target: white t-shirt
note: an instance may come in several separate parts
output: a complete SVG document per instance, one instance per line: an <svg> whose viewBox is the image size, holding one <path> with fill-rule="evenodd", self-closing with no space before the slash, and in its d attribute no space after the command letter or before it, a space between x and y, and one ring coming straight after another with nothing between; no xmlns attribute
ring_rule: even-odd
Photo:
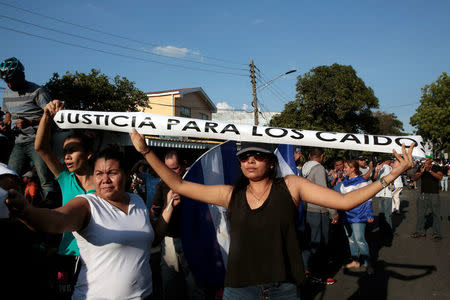
<svg viewBox="0 0 450 300"><path fill-rule="evenodd" d="M130 201L127 214L108 202L93 194L80 195L88 200L91 210L91 218L86 228L78 232L73 232L80 250L80 256L82 264L72 299L142 299L152 294L152 275L149 262L151 246L154 238L154 233L146 206L142 199L135 194L129 193Z"/></svg>
<svg viewBox="0 0 450 300"><path fill-rule="evenodd" d="M396 178L393 183L395 189L402 188L403 188L403 182L401 176L400 176Z"/></svg>
<svg viewBox="0 0 450 300"><path fill-rule="evenodd" d="M378 179L387 175L392 171L392 169L389 165L385 164L384 164L381 169L380 169L377 177ZM388 185L387 187L383 189L375 195L377 196L375 197L385 197L392 198L392 192L389 187Z"/></svg>

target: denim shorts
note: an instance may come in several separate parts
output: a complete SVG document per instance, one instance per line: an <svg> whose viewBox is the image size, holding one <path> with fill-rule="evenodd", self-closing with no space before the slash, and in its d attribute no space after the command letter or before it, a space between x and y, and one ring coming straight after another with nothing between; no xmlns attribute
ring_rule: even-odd
<svg viewBox="0 0 450 300"><path fill-rule="evenodd" d="M222 300L236 300L240 299L244 300L262 300L260 299L267 300L277 299L282 300L300 300L300 294L298 288L295 284L291 283L269 283L265 284L255 285L237 288L229 287L225 287L223 296Z"/></svg>

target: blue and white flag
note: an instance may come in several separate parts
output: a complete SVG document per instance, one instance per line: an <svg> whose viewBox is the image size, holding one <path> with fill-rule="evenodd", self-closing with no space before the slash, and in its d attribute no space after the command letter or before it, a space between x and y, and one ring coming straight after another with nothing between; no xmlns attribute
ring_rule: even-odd
<svg viewBox="0 0 450 300"><path fill-rule="evenodd" d="M183 207L181 225L181 237L185 256L198 285L203 287L207 286L222 287L224 280L230 242L227 212L225 208L196 201L183 197ZM237 148L235 141L228 141L209 150L195 161L184 176L185 180L198 183L210 185L222 184L233 185L241 173L239 161L236 157ZM279 145L275 152L279 162L279 178L291 174L297 174L292 145ZM299 209L301 217L303 208L301 204Z"/></svg>
<svg viewBox="0 0 450 300"><path fill-rule="evenodd" d="M190 268L199 286L213 286L220 287L223 285L230 241L229 236L229 229L227 223L227 212L225 208L196 201L183 197L183 206L181 226L181 235L184 253ZM234 141L228 141L209 150L193 163L184 177L185 180L198 183L210 185L220 184L233 185L240 173L240 168L239 163L236 157L236 145Z"/></svg>

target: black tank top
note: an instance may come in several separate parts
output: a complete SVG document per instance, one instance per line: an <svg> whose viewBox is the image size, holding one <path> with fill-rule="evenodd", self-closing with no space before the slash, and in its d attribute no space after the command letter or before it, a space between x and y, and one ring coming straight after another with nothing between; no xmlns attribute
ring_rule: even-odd
<svg viewBox="0 0 450 300"><path fill-rule="evenodd" d="M268 197L261 207L252 210L247 203L245 189L235 191L230 201L230 248L224 286L233 287L239 287L272 282L289 282L300 285L304 277L304 269L296 226L298 215L298 211L290 194L283 178L279 178L274 180Z"/></svg>

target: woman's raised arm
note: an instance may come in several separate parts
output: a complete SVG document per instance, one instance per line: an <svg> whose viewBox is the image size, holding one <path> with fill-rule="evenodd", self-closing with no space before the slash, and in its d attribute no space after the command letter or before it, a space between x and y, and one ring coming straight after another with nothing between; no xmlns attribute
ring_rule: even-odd
<svg viewBox="0 0 450 300"><path fill-rule="evenodd" d="M184 180L169 168L155 155L147 145L143 136L133 129L133 132L129 134L136 150L141 153L149 164L160 177L173 191L189 198L210 204L218 205L227 208L230 200L233 187L228 185L207 185L199 184L187 181Z"/></svg>
<svg viewBox="0 0 450 300"><path fill-rule="evenodd" d="M36 151L37 151L55 177L58 177L62 170L63 170L64 166L58 159L54 153L51 147L51 127L53 119L56 113L63 108L64 102L57 100L53 100L46 105L44 109L44 113L40 121L36 135L35 144L34 146Z"/></svg>
<svg viewBox="0 0 450 300"><path fill-rule="evenodd" d="M371 184L359 189L346 194L341 194L331 189L319 186L301 177L290 175L285 178L288 187L295 202L298 204L298 199L325 207L344 210L349 210L366 201L374 196L378 192L384 188L396 178L404 172L413 166L412 151L413 153L414 144L410 146L409 151L406 151L404 144L402 147L402 155L398 154L394 149L393 152L399 163L389 174L383 177L382 181L378 180Z"/></svg>

